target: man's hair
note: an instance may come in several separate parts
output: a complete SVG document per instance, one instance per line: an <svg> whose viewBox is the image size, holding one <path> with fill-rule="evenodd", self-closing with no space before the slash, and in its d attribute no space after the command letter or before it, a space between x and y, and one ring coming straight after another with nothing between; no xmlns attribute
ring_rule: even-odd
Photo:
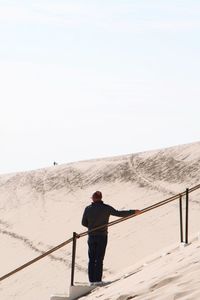
<svg viewBox="0 0 200 300"><path fill-rule="evenodd" d="M92 199L98 201L100 201L102 198L102 193L99 191L97 191L92 194Z"/></svg>

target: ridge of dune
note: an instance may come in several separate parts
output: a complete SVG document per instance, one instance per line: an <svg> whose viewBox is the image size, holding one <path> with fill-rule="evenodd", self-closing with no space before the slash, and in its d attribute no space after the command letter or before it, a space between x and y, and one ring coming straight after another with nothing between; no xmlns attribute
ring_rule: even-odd
<svg viewBox="0 0 200 300"><path fill-rule="evenodd" d="M164 149L102 159L60 165L28 172L0 175L0 207L1 215L0 220L1 276L8 272L72 236L72 231L81 232L85 230L80 224L81 219L84 208L90 201L90 194L97 189L103 191L103 200L119 209L137 208L141 209L182 191L199 183L200 153L200 141L186 145L180 145ZM109 229L109 243L105 260L104 273L105 279L117 275L147 257L174 243L179 243L179 219L178 202L174 202L168 205ZM29 268L2 282L0 286L0 299L7 300L26 300L49 299L52 293L61 293L68 290L70 274L71 246L62 249ZM79 239L78 243L75 280L80 281L87 281L87 244L86 239ZM200 191L198 190L190 196L190 219L189 234L194 234L200 230ZM107 292L111 288L105 287L102 291L104 299L109 299ZM126 286L128 292L130 282ZM113 299L121 299L115 295ZM123 259L119 256L123 252ZM143 299L154 300L148 297Z"/></svg>

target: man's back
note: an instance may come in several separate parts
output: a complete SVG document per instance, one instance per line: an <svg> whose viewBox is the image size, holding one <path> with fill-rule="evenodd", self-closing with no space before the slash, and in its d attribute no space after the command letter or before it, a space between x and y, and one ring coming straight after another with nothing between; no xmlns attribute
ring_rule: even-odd
<svg viewBox="0 0 200 300"><path fill-rule="evenodd" d="M90 230L94 229L94 228L108 224L110 215L121 217L125 217L134 214L135 210L124 211L120 211L116 210L112 207L109 205L103 203L103 201L99 201L97 202L93 202L91 205L87 206L84 212L82 220L82 225L86 227ZM98 235L107 234L107 228L105 225L105 227L94 231L89 234L91 235Z"/></svg>

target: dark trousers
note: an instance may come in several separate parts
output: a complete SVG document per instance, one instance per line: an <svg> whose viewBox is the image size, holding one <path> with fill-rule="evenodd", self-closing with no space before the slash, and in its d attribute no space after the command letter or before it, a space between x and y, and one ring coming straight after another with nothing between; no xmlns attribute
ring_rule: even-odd
<svg viewBox="0 0 200 300"><path fill-rule="evenodd" d="M98 282L102 280L103 268L103 261L107 244L107 235L90 235L88 238L88 254L89 258L88 271L89 281L92 282Z"/></svg>

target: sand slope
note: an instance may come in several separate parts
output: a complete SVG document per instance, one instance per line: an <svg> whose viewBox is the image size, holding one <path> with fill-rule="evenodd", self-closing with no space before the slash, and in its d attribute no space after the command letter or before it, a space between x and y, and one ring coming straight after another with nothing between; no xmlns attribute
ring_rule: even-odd
<svg viewBox="0 0 200 300"><path fill-rule="evenodd" d="M112 284L110 284L105 287L98 288L86 297L81 298L84 299L99 299L110 300L114 299L121 300L135 299L140 300L146 300L155 299L159 300L192 299L200 299L200 256L199 252L200 248L200 241L197 240L185 248L169 249L165 252L161 252L161 256L156 256L144 264L140 264L134 265L124 275L115 279Z"/></svg>
<svg viewBox="0 0 200 300"><path fill-rule="evenodd" d="M0 176L0 232L1 266L0 275L4 274L72 236L72 231L81 232L85 230L80 223L84 207L90 203L90 194L97 189L102 190L104 197L104 201L119 209L137 208L141 209L199 183L200 151L200 142L179 146L160 150L109 158L86 161L63 165L27 172L8 174ZM139 261L145 261L146 257L153 254L174 243L179 243L179 218L178 203L174 202L168 205L110 228L109 233L109 243L104 264L105 268L104 275L105 279L113 278L125 273L128 267L133 272L135 264ZM17 300L47 300L51 294L55 292L62 293L68 290L70 279L71 245L66 247L0 284L0 299L6 300L10 299ZM76 273L75 280L80 281L87 281L87 248L86 237L78 241ZM198 232L200 228L200 191L198 190L190 196L190 220L189 235ZM124 285L123 294L131 292L133 283L129 282L131 277L114 283ZM101 299L120 299L118 294L106 296L111 287L107 287L102 290L103 295ZM145 282L152 281L152 273ZM162 280L162 275L158 274L158 280ZM141 271L146 275L146 267ZM146 299L157 299L149 297L145 294ZM171 286L170 282L165 286ZM144 285L143 290L148 288Z"/></svg>

